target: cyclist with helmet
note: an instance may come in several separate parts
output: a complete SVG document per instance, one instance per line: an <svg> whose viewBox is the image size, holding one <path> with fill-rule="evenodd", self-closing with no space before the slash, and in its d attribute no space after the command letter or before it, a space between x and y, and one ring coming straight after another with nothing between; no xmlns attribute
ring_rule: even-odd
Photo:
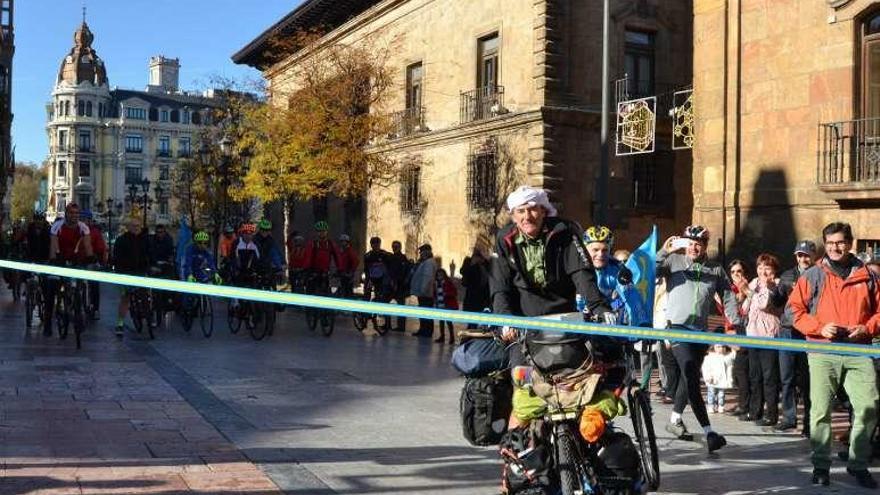
<svg viewBox="0 0 880 495"><path fill-rule="evenodd" d="M304 237L295 232L288 241L287 250L289 268L288 279L292 292L303 292L304 280L304 274L308 267L308 259L306 256L306 245Z"/></svg>
<svg viewBox="0 0 880 495"><path fill-rule="evenodd" d="M354 274L359 265L359 258L351 244L351 237L345 233L339 236L339 251L337 259L337 272L340 278L340 292L343 297L349 297L353 294L354 278Z"/></svg>
<svg viewBox="0 0 880 495"><path fill-rule="evenodd" d="M260 251L254 239L257 228L255 224L251 223L244 223L239 230L239 235L233 255L234 263L234 277L239 282L243 273L252 273L257 269L260 255Z"/></svg>
<svg viewBox="0 0 880 495"><path fill-rule="evenodd" d="M123 274L144 276L149 268L149 247L146 233L142 231L142 225L136 217L130 217L126 224L126 232L117 237L113 245L113 253L112 260L114 272ZM121 295L118 310L118 315L115 330L117 336L122 337L124 333L124 322L129 310L130 289L126 287L121 287Z"/></svg>
<svg viewBox="0 0 880 495"><path fill-rule="evenodd" d="M218 241L218 254L221 260L225 260L231 258L233 254L237 239L235 229L232 225L226 225Z"/></svg>
<svg viewBox="0 0 880 495"><path fill-rule="evenodd" d="M210 251L209 242L210 236L205 230L200 230L193 235L193 243L188 247L183 268L183 274L186 280L190 282L211 283L220 284L222 280L217 272L216 262Z"/></svg>
<svg viewBox="0 0 880 495"><path fill-rule="evenodd" d="M82 265L93 257L91 242L90 231L87 225L80 220L80 209L76 203L70 203L66 206L64 217L53 224L50 229L49 250L49 263L56 263ZM44 325L44 335L52 335L51 327L55 302L56 282L52 282L46 285L49 290L44 293L44 313L46 317L43 321Z"/></svg>
<svg viewBox="0 0 880 495"><path fill-rule="evenodd" d="M391 260L391 254L381 248L381 239L373 236L370 240L370 251L366 252L364 256L364 269L366 282L364 289L364 296L365 300L373 300L377 302L389 302L391 298L392 284L389 268L389 263ZM384 326L388 329L391 325L391 317L386 316Z"/></svg>
<svg viewBox="0 0 880 495"><path fill-rule="evenodd" d="M173 267L175 258L175 243L173 238L168 232L165 224L159 223L155 226L155 231L150 243L150 260L152 264L166 263Z"/></svg>
<svg viewBox="0 0 880 495"><path fill-rule="evenodd" d="M272 272L281 272L284 263L283 256L277 244L272 236L272 222L264 218L259 221L257 225L258 232L254 239L260 253L259 262L260 269L267 273Z"/></svg>
<svg viewBox="0 0 880 495"><path fill-rule="evenodd" d="M667 299L666 316L669 328L704 332L708 327L708 318L715 306L715 295L720 296L724 302L726 317L736 326L741 326L741 319L731 285L723 267L719 263L709 260L707 254L709 231L703 226L693 225L686 228L682 237L673 236L666 240L662 248L657 254L658 275L667 279ZM726 445L726 439L712 429L701 391L700 372L707 345L678 342L671 345L671 356L664 360L667 367L668 391L674 398L673 412L665 429L679 438L688 440L692 438L681 419L685 407L689 404L706 435L706 443L710 453Z"/></svg>
<svg viewBox="0 0 880 495"><path fill-rule="evenodd" d="M339 251L335 243L329 237L329 224L323 220L315 223L314 228L318 236L306 245L306 257L308 269L317 274L325 274L329 273L331 265L339 266L338 255Z"/></svg>
<svg viewBox="0 0 880 495"><path fill-rule="evenodd" d="M591 262L596 271L597 284L601 292L611 303L618 322L634 326L651 325L653 315L649 315L636 288L632 284L632 272L621 262L609 255L614 242L613 233L607 226L597 226L588 227L584 233L584 243Z"/></svg>

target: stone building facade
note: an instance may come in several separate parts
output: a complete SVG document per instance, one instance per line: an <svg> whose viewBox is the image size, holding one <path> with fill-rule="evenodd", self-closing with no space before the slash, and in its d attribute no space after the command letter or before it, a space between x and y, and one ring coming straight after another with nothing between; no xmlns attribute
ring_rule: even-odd
<svg viewBox="0 0 880 495"><path fill-rule="evenodd" d="M0 0L0 198L2 198L2 212L0 212L0 224L5 225L10 210L11 200L11 187L14 175L14 165L13 144L11 130L13 117L12 110L12 77L13 59L15 51L14 30L14 0Z"/></svg>
<svg viewBox="0 0 880 495"><path fill-rule="evenodd" d="M508 192L522 183L547 188L563 215L588 225L594 215L596 178L598 173L602 24L602 3L567 0L308 0L233 56L233 61L260 68L271 86L280 84L296 65L298 54L270 59L269 38L319 27L330 28L319 42L356 44L368 37L391 48L388 63L396 78L396 92L385 110L395 113L396 130L375 150L393 155L404 167L399 184L369 190L362 238L377 235L385 241L402 240L408 253L413 255L418 245L429 241L446 264L453 262L459 266L475 245L487 248L496 229L508 221L502 204ZM670 88L691 81L691 2L634 0L614 2L611 39L611 73L621 75L629 69L629 96ZM611 225L621 228L618 245L630 248L646 236L653 222L671 229L689 220L691 197L673 192L690 190L691 167L689 151L673 153L662 143L663 152L632 159L612 159L609 190ZM338 218L340 214L332 201L326 215Z"/></svg>
<svg viewBox="0 0 880 495"><path fill-rule="evenodd" d="M153 207L148 212L149 223L174 221L175 202L172 196L172 173L179 160L192 158L199 148L200 131L210 124L216 101L211 95L182 92L178 86L179 60L159 56L151 58L149 84L145 91L110 88L107 67L93 46L94 36L85 21L74 35L74 45L62 61L47 109L47 129L49 141L48 202L47 217L52 218L70 202L77 202L82 209L90 209L103 224L109 209L116 220L131 210L129 190L133 184L143 195L142 179L150 180L148 195Z"/></svg>
<svg viewBox="0 0 880 495"><path fill-rule="evenodd" d="M728 256L755 255L761 250L771 250L788 257L797 238L821 239L822 226L838 220L852 223L860 251L876 250L880 234L877 216L880 200L880 3L860 0L785 0L769 2L750 0L694 0L694 86L697 142L694 151L694 217L719 236L715 248L725 250Z"/></svg>

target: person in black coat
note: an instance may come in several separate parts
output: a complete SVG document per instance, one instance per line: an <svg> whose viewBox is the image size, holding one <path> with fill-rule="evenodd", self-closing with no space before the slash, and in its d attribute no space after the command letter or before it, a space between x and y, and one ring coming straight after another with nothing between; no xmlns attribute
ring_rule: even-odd
<svg viewBox="0 0 880 495"><path fill-rule="evenodd" d="M465 258L460 269L460 273L462 277L462 284L465 288L465 294L462 307L463 311L479 312L490 306L489 269L489 263L478 247L475 246L471 256ZM476 328L476 324L470 323L468 329Z"/></svg>

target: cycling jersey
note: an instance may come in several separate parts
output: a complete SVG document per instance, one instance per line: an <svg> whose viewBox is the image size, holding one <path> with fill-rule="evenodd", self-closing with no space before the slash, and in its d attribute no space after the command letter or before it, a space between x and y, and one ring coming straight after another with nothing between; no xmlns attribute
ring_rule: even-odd
<svg viewBox="0 0 880 495"><path fill-rule="evenodd" d="M197 281L204 283L210 281L212 277L208 270L216 272L216 264L213 256L208 249L203 249L194 244L188 246L184 264L184 278L188 279L191 275L195 277Z"/></svg>
<svg viewBox="0 0 880 495"><path fill-rule="evenodd" d="M118 273L137 275L143 275L148 271L149 264L147 238L143 233L136 235L130 232L126 232L117 238L114 243L113 254L114 271Z"/></svg>
<svg viewBox="0 0 880 495"><path fill-rule="evenodd" d="M625 312L625 319L620 323L636 326L652 323L652 315L648 315L639 293L632 283L625 285L620 284L618 277L624 266L621 262L613 258L609 258L607 264L602 268L596 268L597 284L600 290L612 304L612 309Z"/></svg>
<svg viewBox="0 0 880 495"><path fill-rule="evenodd" d="M306 258L308 261L308 268L316 272L323 273L327 273L330 269L331 261L338 267L339 265L337 248L331 239L324 240L316 239L307 245L306 250Z"/></svg>
<svg viewBox="0 0 880 495"><path fill-rule="evenodd" d="M268 269L270 268L278 270L283 266L282 254L270 234L269 236L255 235L253 241L259 249L261 255L259 259L259 264L262 269Z"/></svg>
<svg viewBox="0 0 880 495"><path fill-rule="evenodd" d="M75 225L68 225L64 220L60 220L51 226L50 235L57 237L58 251L58 259L65 261L81 262L85 256L82 245L82 241L85 236L90 236L90 229L85 223L79 222Z"/></svg>
<svg viewBox="0 0 880 495"><path fill-rule="evenodd" d="M48 228L48 224L42 224L32 223L28 226L27 239L27 247L26 258L28 261L41 263L48 261L50 245L50 234Z"/></svg>
<svg viewBox="0 0 880 495"><path fill-rule="evenodd" d="M173 262L174 258L174 251L175 247L174 240L167 232L164 236L154 235L150 243L150 259L151 263L163 262Z"/></svg>
<svg viewBox="0 0 880 495"><path fill-rule="evenodd" d="M260 249L254 241L247 242L243 239L239 239L234 252L234 258L236 271L240 273L243 271L254 271L258 265L260 257Z"/></svg>
<svg viewBox="0 0 880 495"><path fill-rule="evenodd" d="M234 234L230 235L222 234L220 237L218 244L218 253L221 258L228 258L234 255L234 249L237 243L238 239Z"/></svg>
<svg viewBox="0 0 880 495"><path fill-rule="evenodd" d="M288 255L289 265L292 269L299 270L303 270L308 268L309 264L307 256L307 250L305 246L298 246L288 245Z"/></svg>
<svg viewBox="0 0 880 495"><path fill-rule="evenodd" d="M353 273L357 268L359 264L359 259L353 248L350 245L340 252L337 259L338 260L337 271L344 273Z"/></svg>
<svg viewBox="0 0 880 495"><path fill-rule="evenodd" d="M92 247L93 252L96 257L100 260L104 259L105 254L107 254L107 245L103 237L101 230L97 226L93 226L89 228Z"/></svg>

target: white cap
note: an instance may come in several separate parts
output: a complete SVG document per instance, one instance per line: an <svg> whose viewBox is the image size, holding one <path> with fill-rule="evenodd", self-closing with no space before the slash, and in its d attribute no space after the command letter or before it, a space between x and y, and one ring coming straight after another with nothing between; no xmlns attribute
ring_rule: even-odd
<svg viewBox="0 0 880 495"><path fill-rule="evenodd" d="M508 196L506 204L508 209L512 211L516 208L525 205L534 206L536 205L544 207L547 212L547 216L557 216L557 210L550 202L546 191L528 186L521 186Z"/></svg>

